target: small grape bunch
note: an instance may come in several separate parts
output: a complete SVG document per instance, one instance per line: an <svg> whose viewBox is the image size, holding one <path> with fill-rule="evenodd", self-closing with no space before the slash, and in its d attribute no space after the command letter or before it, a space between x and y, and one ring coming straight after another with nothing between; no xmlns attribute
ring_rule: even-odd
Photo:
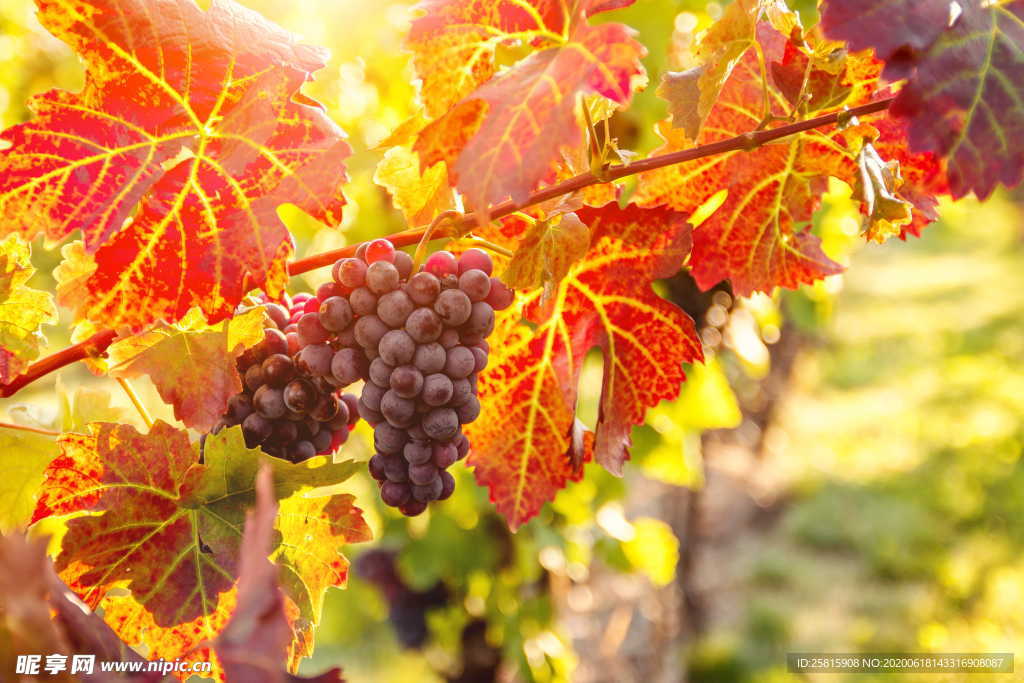
<svg viewBox="0 0 1024 683"><path fill-rule="evenodd" d="M321 324L320 299L308 294L298 294L291 298L285 297L286 306L272 301L261 304L273 324L264 329L264 339L257 345L244 351L237 360L237 367L244 384L243 390L229 399L226 412L214 430L215 433L225 426L241 424L246 444L250 448L259 446L265 453L299 463L317 454L331 453L347 440L350 431L358 419L358 405L355 395L342 393L340 389L348 384L339 381L329 372L335 350L326 342L331 335ZM341 328L351 323L351 316L345 321L329 310L324 319L330 325Z"/></svg>
<svg viewBox="0 0 1024 683"><path fill-rule="evenodd" d="M447 250L432 254L421 269L414 273L412 259L383 238L361 246L354 258L340 259L333 266L334 284L348 292L347 301L356 322L338 334L338 342L354 352L336 360L335 373L347 379L361 376L365 381L358 404L360 415L374 427L374 453L368 469L380 486L382 500L410 517L422 513L430 501L447 499L453 492L454 480L447 468L469 452L469 441L460 428L478 418L481 406L477 396L477 375L487 364L489 348L486 338L494 330L495 312L512 304L513 292L492 274L493 266L490 256L480 249L470 249L457 258Z"/></svg>

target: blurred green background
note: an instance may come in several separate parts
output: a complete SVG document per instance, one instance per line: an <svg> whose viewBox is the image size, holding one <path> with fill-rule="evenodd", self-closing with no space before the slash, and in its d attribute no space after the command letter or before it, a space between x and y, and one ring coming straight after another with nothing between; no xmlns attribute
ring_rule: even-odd
<svg viewBox="0 0 1024 683"><path fill-rule="evenodd" d="M798 676L785 671L786 651L877 652L1019 651L1024 643L1024 469L1020 461L1024 436L1024 213L1021 194L999 193L983 205L969 199L942 207L943 218L918 240L864 248L848 187L835 183L814 221L831 257L850 264L849 272L800 291L736 301L725 291L699 296L684 275L663 283L663 292L697 316L711 362L692 370L679 400L658 406L634 433L633 459L622 481L588 465L585 481L571 486L535 520L510 536L465 467L456 466L456 496L417 519L405 520L378 505L373 483L364 475L350 482L378 539L349 553L357 563L348 590L329 593L316 655L303 666L309 674L339 664L350 681L458 680L633 681L962 680L963 676ZM410 21L409 5L392 0L244 1L334 56L308 90L350 134L355 153L350 162L350 205L341 229L324 228L287 207L280 212L296 235L300 255L393 232L404 225L371 177L380 153L372 148L413 111L415 92L401 38ZM5 0L0 6L0 121L5 126L27 119L26 97L51 87L79 88L82 67L68 49L38 26L30 0ZM692 33L720 15L720 4L694 1L641 0L606 18L634 25L651 54L645 61L654 84ZM116 407L131 408L115 383L76 366L0 404L8 419L54 424L62 394L100 390ZM621 146L648 151L658 144L652 125L666 114L651 86L615 124ZM600 383L600 358L593 357L583 375L581 417L592 425ZM60 252L35 243L36 287L50 288ZM140 380L136 384L155 416L173 419L152 388ZM368 458L365 426L342 452L358 459ZM48 335L53 350L68 344L67 315ZM322 270L293 280L294 291L314 287L328 277ZM12 462L7 473L31 485L38 472Z"/></svg>

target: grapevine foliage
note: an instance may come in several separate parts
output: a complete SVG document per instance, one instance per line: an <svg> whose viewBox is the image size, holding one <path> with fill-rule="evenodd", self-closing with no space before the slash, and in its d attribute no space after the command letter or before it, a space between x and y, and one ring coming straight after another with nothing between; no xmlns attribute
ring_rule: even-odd
<svg viewBox="0 0 1024 683"><path fill-rule="evenodd" d="M875 241L920 235L944 195L987 194L1020 183L1024 166L1024 0L821 0L821 26L807 26L780 0L735 0L674 59L678 70L655 74L667 117L656 125L664 145L635 162L611 132L647 82L644 44L615 14L631 0L425 0L416 6L406 43L419 87L410 117L383 141L374 177L410 228L374 242L294 261L294 238L276 210L291 203L330 228L340 225L349 145L326 111L300 90L329 57L231 0L213 0L205 10L191 0L36 0L41 23L81 57L86 79L81 92L50 91L30 100L33 117L0 133L0 385L5 396L65 364L84 359L95 374L150 380L181 426L158 422L142 431L102 396L80 391L46 424L27 410L11 409L9 419L38 433L2 434L3 451L18 456L4 484L3 530L56 517L68 527L54 559L59 576L124 642L164 659L223 657L217 674L259 680L237 657L238 648L260 647L295 666L310 652L326 589L346 582L344 547L371 535L353 496L333 490L357 469L341 455L358 408L341 390L355 383L363 417L377 425L376 456L368 465L385 501L412 515L451 494L454 478L445 469L463 459L512 529L527 523L592 461L620 475L630 457L631 432L660 401L677 397L689 365L705 358L692 319L662 295L658 281L686 268L703 290L728 280L738 296L813 283L842 270L814 232L812 218L826 184L835 178L848 185L864 215L863 236ZM602 357L598 416L589 426L576 416L585 361L591 353ZM54 293L35 288L31 248L62 243ZM73 347L41 359L44 327L58 324L57 304L68 313ZM337 263L316 293L284 293L289 276ZM0 555L37 567L40 549L3 541ZM418 264L439 283L436 291L414 293ZM59 652L74 630L45 632ZM450 239L444 250L427 253L437 238Z"/></svg>

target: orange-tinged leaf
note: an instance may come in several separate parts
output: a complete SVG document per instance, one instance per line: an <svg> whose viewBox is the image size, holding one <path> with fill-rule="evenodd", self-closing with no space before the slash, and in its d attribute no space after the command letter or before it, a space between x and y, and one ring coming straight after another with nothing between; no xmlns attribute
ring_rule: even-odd
<svg viewBox="0 0 1024 683"><path fill-rule="evenodd" d="M695 231L691 268L698 285L706 289L727 278L738 295L809 283L842 269L823 252L818 238L810 232L810 219L818 203L821 186L832 175L854 186L858 177L856 156L863 146L857 128L832 127L808 131L749 151L737 150L665 168L641 176L635 200L642 205L664 205L690 213L722 190L727 191L721 204ZM804 102L829 107L862 104L874 95L882 65L868 53L836 54L826 42L817 43L823 53L816 58L794 51L795 47L769 25L758 26L759 46L768 64L811 66ZM750 48L733 71L696 142L704 145L758 129L764 117L764 94L757 50ZM797 93L784 92L792 86L786 75L782 85L773 82L768 92L773 115L786 116ZM935 199L918 183L918 196L894 196L895 201L911 200L921 204L920 214L927 214ZM666 136L669 142L661 151L679 147L681 136ZM906 160L912 164L935 165L919 157ZM897 131L887 129L887 137L899 145Z"/></svg>
<svg viewBox="0 0 1024 683"><path fill-rule="evenodd" d="M590 230L573 212L544 220L540 220L528 228L502 276L502 280L512 288L555 287L568 272L572 265L586 254L590 245Z"/></svg>
<svg viewBox="0 0 1024 683"><path fill-rule="evenodd" d="M425 0L415 7L422 15L411 25L406 46L413 52L413 64L417 75L423 82L421 96L428 115L432 118L439 117L496 73L495 52L498 47L521 44L539 48L560 44L564 39L566 19L570 8L560 0ZM630 4L633 0L610 2L587 0L583 4L588 15L620 8Z"/></svg>
<svg viewBox="0 0 1024 683"><path fill-rule="evenodd" d="M647 409L663 399L676 396L684 376L681 364L703 358L692 321L686 314L651 291L652 280L676 273L690 248L690 228L683 215L667 209L620 208L611 203L605 207L580 209L577 216L592 231L591 248L570 270L547 302L542 303L539 289L520 294L514 306L499 314L496 335L504 341L492 348L491 364L480 374L480 396L485 414L493 417L467 426L473 449L468 459L480 483L489 487L492 500L513 529L528 520L568 482L579 478L578 462L590 457L591 443L599 463L618 473L627 457L630 427L641 422ZM605 370L595 437L580 442L575 413L580 370L586 353L596 346L604 352ZM519 323L522 316L533 324ZM503 233L507 239L521 235Z"/></svg>
<svg viewBox="0 0 1024 683"><path fill-rule="evenodd" d="M0 135L11 147L0 156L0 223L5 231L61 239L80 228L98 267L86 280L79 314L95 322L141 326L162 318L175 321L197 304L210 316L228 316L249 287L262 287L276 295L284 286L286 261L292 250L290 236L274 211L283 202L293 203L326 223L337 224L344 201L339 188L345 177L341 162L349 151L340 130L297 89L324 63L323 51L298 44L294 37L229 0L215 0L206 12L187 0L38 0L41 23L74 48L86 62L86 85L80 93L54 91L37 97L32 104L37 117Z"/></svg>
<svg viewBox="0 0 1024 683"><path fill-rule="evenodd" d="M60 454L49 465L33 519L71 515L56 564L62 579L92 608L101 603L111 587L131 590L130 603L111 595L130 618L121 621L111 609L106 612L108 623L128 642L158 644L162 657L175 658L216 635L233 603L244 510L253 503L255 474L261 465L268 465L274 472L274 497L279 500L343 480L353 472L352 462L327 464L319 457L297 466L245 447L238 427L207 436L200 464L198 446L189 443L187 433L158 421L146 435L127 425L92 423L88 434L63 434L59 440ZM286 594L298 607L294 630L295 643L307 643L305 632L319 621L309 586L319 590L344 578L337 565L328 567L292 562L285 551L277 549L282 565L303 580L302 594ZM348 515L345 533L320 534L324 522L312 513L296 525L311 544L327 546L337 555L340 543L368 537L360 512L351 506L350 496L314 498L324 509L345 508ZM151 620L153 629L128 635L144 620Z"/></svg>
<svg viewBox="0 0 1024 683"><path fill-rule="evenodd" d="M107 351L112 366L111 371L115 376L135 377L144 374L150 377L163 400L174 407L174 415L187 426L203 432L210 431L224 413L229 398L243 389L234 360L247 348L263 341L265 317L261 309L254 309L212 326L206 324L198 310L194 310L175 326L160 323L149 331L115 342Z"/></svg>
<svg viewBox="0 0 1024 683"><path fill-rule="evenodd" d="M423 167L417 154L407 147L399 146L388 150L378 165L374 174L374 182L383 187L391 194L395 207L403 213L408 224L412 226L427 224L438 214L453 207L454 199L449 183L446 163L437 163L429 167Z"/></svg>
<svg viewBox="0 0 1024 683"><path fill-rule="evenodd" d="M30 246L17 235L10 235L0 245L0 384L7 383L22 372L29 362L37 358L45 341L40 328L44 324L57 324L57 314L52 295L26 285L36 271L30 260Z"/></svg>
<svg viewBox="0 0 1024 683"><path fill-rule="evenodd" d="M467 97L487 102L487 111L477 131L462 150L453 167L457 185L471 207L483 207L510 197L522 202L560 159L560 149L581 145L583 132L575 114L580 93L599 94L617 103L627 103L643 71L640 61L646 51L632 36L632 30L621 24L610 23L594 26L579 22L565 45L535 53L509 70L493 78Z"/></svg>
<svg viewBox="0 0 1024 683"><path fill-rule="evenodd" d="M665 73L657 94L668 101L674 127L682 128L689 139L695 139L732 72L748 49L755 45L758 21L766 17L785 33L798 22L794 14L779 0L735 0L726 7L721 17L704 32L691 57L692 66L684 71Z"/></svg>
<svg viewBox="0 0 1024 683"><path fill-rule="evenodd" d="M819 239L800 226L806 225L817 203L811 181L830 169L840 170L845 162L848 176L853 172L852 154L823 133L813 131L749 151L734 151L662 169L641 176L635 201L643 205L665 204L677 210L691 212L723 187L729 191L724 203L695 231L691 270L700 287L707 289L723 279L731 279L736 294L745 296L754 291L769 291L776 286L795 287L841 270L821 251ZM750 49L727 82L698 139L699 145L727 138L755 129L762 118L762 88L756 53Z"/></svg>

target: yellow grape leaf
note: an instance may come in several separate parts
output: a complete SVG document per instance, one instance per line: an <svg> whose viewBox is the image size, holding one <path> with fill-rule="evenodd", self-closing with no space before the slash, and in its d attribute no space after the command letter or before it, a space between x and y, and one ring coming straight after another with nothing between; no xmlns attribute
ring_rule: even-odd
<svg viewBox="0 0 1024 683"><path fill-rule="evenodd" d="M6 384L23 371L29 362L37 358L45 341L40 329L42 324L57 324L57 314L52 295L30 287L26 284L36 271L30 260L30 247L18 234L11 234L0 245L0 384Z"/></svg>

